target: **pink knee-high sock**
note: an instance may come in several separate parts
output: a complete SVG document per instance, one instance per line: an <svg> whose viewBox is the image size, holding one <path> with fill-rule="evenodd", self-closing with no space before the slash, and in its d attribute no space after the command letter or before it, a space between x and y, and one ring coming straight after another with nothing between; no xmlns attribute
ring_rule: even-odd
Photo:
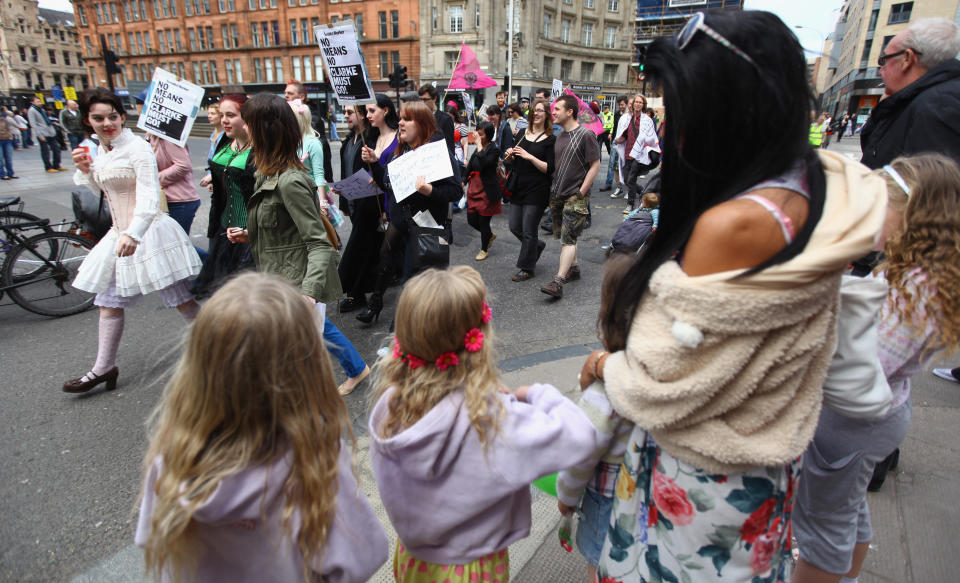
<svg viewBox="0 0 960 583"><path fill-rule="evenodd" d="M96 361L91 372L95 375L99 376L109 371L115 365L117 353L122 335L124 324L124 316L120 315L119 317L99 319L98 340L98 352Z"/></svg>
<svg viewBox="0 0 960 583"><path fill-rule="evenodd" d="M192 323L196 318L201 307L199 303L194 300L191 300L177 307L178 310L187 323Z"/></svg>

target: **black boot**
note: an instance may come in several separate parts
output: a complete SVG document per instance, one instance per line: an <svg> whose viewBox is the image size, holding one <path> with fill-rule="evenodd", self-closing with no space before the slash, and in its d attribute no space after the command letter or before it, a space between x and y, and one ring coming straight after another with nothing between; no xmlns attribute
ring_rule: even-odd
<svg viewBox="0 0 960 583"><path fill-rule="evenodd" d="M896 470L899 463L900 451L899 448L875 466L872 478L868 486L868 491L872 492L876 492L880 490L885 480L888 471Z"/></svg>
<svg viewBox="0 0 960 583"><path fill-rule="evenodd" d="M361 312L356 315L356 319L363 323L368 324L378 319L383 306L382 294L378 292L374 292L369 298L367 305Z"/></svg>

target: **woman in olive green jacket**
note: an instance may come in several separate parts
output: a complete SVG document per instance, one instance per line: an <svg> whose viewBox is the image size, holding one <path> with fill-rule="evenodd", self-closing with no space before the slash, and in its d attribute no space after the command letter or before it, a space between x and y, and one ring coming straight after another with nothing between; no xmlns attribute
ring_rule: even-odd
<svg viewBox="0 0 960 583"><path fill-rule="evenodd" d="M247 229L232 229L226 234L231 242L249 242L253 259L259 270L281 275L299 287L304 296L311 302L325 303L339 300L343 295L337 270L338 252L328 236L319 208L315 183L298 158L297 151L301 138L299 125L291 109L281 97L267 94L258 94L243 104L241 111L253 148L254 163L258 169L255 192L247 204ZM348 394L371 372L357 351L329 319L325 319L323 335L346 372L348 379L340 388L341 394Z"/></svg>

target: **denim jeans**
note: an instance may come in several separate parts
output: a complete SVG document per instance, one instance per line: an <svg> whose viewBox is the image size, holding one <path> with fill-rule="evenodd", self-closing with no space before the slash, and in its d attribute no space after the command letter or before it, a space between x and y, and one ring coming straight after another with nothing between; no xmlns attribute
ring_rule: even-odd
<svg viewBox="0 0 960 583"><path fill-rule="evenodd" d="M197 211L201 205L201 200L178 202L168 202L168 215L175 220L189 237L191 225ZM201 261L205 261L208 254L205 250L195 247L200 257Z"/></svg>
<svg viewBox="0 0 960 583"><path fill-rule="evenodd" d="M13 156L14 140L10 139L11 140L0 140L0 177L6 178L14 176L13 163Z"/></svg>
<svg viewBox="0 0 960 583"><path fill-rule="evenodd" d="M614 177L614 173L617 168L619 161L619 152L614 148L610 153L605 186L608 188L612 187ZM620 180L624 180L622 176Z"/></svg>
<svg viewBox="0 0 960 583"><path fill-rule="evenodd" d="M84 134L80 133L68 133L69 145L71 151L77 148L80 142L85 138Z"/></svg>
<svg viewBox="0 0 960 583"><path fill-rule="evenodd" d="M362 373L367 366L357 350L352 344L334 324L326 317L324 324L323 336L328 350L334 357L336 357L345 371L348 377L355 377Z"/></svg>
<svg viewBox="0 0 960 583"><path fill-rule="evenodd" d="M41 152L41 156L46 170L53 169L59 169L61 161L61 151L54 137L46 138L40 143Z"/></svg>
<svg viewBox="0 0 960 583"><path fill-rule="evenodd" d="M518 204L510 204L509 227L512 234L521 241L520 253L516 265L519 269L532 272L536 266L541 251L546 243L539 240L537 228L545 207L538 205Z"/></svg>

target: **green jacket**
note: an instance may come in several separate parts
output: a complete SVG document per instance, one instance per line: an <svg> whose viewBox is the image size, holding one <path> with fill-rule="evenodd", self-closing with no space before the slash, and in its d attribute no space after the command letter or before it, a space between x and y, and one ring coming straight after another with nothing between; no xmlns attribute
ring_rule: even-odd
<svg viewBox="0 0 960 583"><path fill-rule="evenodd" d="M248 215L247 226L252 256L259 270L280 275L299 287L303 293L321 302L335 301L342 297L342 289L337 270L338 254L328 239L321 219L316 184L306 172L298 170L287 170L267 178L258 172L254 193L247 204Z"/></svg>

